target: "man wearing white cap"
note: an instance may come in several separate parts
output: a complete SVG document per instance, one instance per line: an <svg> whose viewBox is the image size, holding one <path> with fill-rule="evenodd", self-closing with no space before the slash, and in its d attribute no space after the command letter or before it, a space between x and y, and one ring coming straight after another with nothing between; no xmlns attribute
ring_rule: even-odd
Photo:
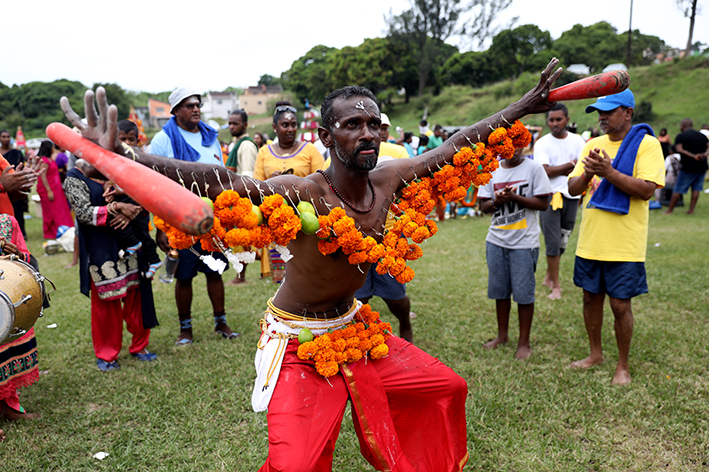
<svg viewBox="0 0 709 472"><path fill-rule="evenodd" d="M393 143L388 142L389 132L391 125L389 118L385 113L380 113L381 121L381 132L382 138L379 151L379 161L394 159L407 158L409 157L408 153L404 147Z"/></svg>
<svg viewBox="0 0 709 472"><path fill-rule="evenodd" d="M648 292L644 262L646 254L649 214L649 201L657 187L664 187L664 162L661 147L651 128L645 124L631 125L635 103L633 93L628 89L621 93L600 98L586 109L587 113L598 112L598 121L604 135L587 142L574 169L569 176L568 188L570 196L585 194L574 271L574 283L583 289L583 315L590 343L590 355L586 358L572 363L571 367L585 369L603 363L601 333L605 297L608 293L611 308L615 318L614 329L619 351L619 357L612 383L620 385L631 383L628 364L629 352L633 330L632 298Z"/></svg>
<svg viewBox="0 0 709 472"><path fill-rule="evenodd" d="M200 110L202 104L200 95L188 88L178 88L169 97L172 117L160 132L156 134L151 143L151 153L155 155L187 161L223 166L221 148L217 138L218 132L202 121ZM239 337L238 333L233 332L226 322L224 295L224 285L221 273L208 267L195 252L204 255L210 254L198 243L191 248L179 251L179 262L175 277L177 281L175 287L175 295L181 331L176 341L177 345L190 345L193 339L192 331L191 304L193 296L192 281L199 271L204 273L207 280L207 291L213 308L215 332L229 339ZM167 253L170 248L165 234L159 231L156 240L161 249ZM226 257L219 253L215 253L211 256L227 263Z"/></svg>

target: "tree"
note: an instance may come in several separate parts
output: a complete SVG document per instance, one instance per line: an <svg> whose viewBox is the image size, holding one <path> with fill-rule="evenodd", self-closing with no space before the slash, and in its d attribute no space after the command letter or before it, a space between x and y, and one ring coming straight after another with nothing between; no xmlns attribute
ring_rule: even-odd
<svg viewBox="0 0 709 472"><path fill-rule="evenodd" d="M614 27L607 22L603 21L586 27L577 24L563 33L554 43L554 47L559 53L565 65L580 63L588 65L592 72L602 70L607 64L624 61L625 46L622 38Z"/></svg>
<svg viewBox="0 0 709 472"><path fill-rule="evenodd" d="M313 103L319 102L333 89L328 82L328 73L330 55L336 51L336 48L329 47L322 45L317 45L300 58L293 62L289 70L285 72L281 75L281 80L284 86L295 93L299 100L309 99Z"/></svg>
<svg viewBox="0 0 709 472"><path fill-rule="evenodd" d="M21 85L0 88L0 128L14 129L18 125L23 127L26 136L43 135L45 127L52 122L62 122L69 124L59 105L60 96L67 96L71 102L78 104L76 112L83 115L83 93L86 87L79 82L61 79L49 83L39 82L32 82Z"/></svg>
<svg viewBox="0 0 709 472"><path fill-rule="evenodd" d="M692 47L693 32L694 28L695 20L697 9L697 0L676 0L676 4L678 8L682 11L685 17L690 18L690 23L688 39L687 44L685 50L685 57L688 57L691 51Z"/></svg>
<svg viewBox="0 0 709 472"><path fill-rule="evenodd" d="M655 59L656 55L667 51L669 48L663 40L656 36L650 35L645 35L636 29L631 32L632 45L630 53L630 60L628 66L633 65L651 65ZM628 33L627 32L620 34L621 37L627 37Z"/></svg>
<svg viewBox="0 0 709 472"><path fill-rule="evenodd" d="M552 48L553 43L550 33L542 30L535 25L527 24L510 30L503 30L494 37L489 51L502 76L515 77L526 71L532 70L543 69L546 63L539 64L537 55ZM550 54L544 54L545 60Z"/></svg>
<svg viewBox="0 0 709 472"><path fill-rule="evenodd" d="M447 60L442 67L442 71L441 78L443 82L448 84L469 85L475 87L482 87L483 85L497 81L500 77L498 69L494 66L491 56L488 51L481 52L469 51L462 53L456 53Z"/></svg>
<svg viewBox="0 0 709 472"><path fill-rule="evenodd" d="M473 0L469 3L464 3L459 0L410 0L411 8L398 15L391 14L386 20L389 27L389 36L394 42L409 43L413 48L414 57L418 57L418 95L421 97L433 70L442 65L450 54L446 57L441 57L441 53L445 50L441 45L452 36L461 35L472 41L476 39L480 42L489 36L493 20L498 12L509 6L512 0ZM474 18L470 20L465 19L471 11Z"/></svg>
<svg viewBox="0 0 709 472"><path fill-rule="evenodd" d="M269 74L262 74L258 81L258 85L268 85L266 86L275 85L281 85L281 80L279 77L275 77Z"/></svg>

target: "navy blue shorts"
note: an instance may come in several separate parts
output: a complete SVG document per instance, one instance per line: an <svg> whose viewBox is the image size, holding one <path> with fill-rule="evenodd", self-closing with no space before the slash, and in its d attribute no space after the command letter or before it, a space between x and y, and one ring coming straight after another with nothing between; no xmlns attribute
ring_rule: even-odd
<svg viewBox="0 0 709 472"><path fill-rule="evenodd" d="M197 273L201 272L205 274L217 274L219 273L211 269L199 259L199 256L195 254L189 249L179 250L179 260L175 276L176 279L181 280L190 280L196 277ZM219 252L210 253L209 251L206 251L201 248L201 243L197 242L192 248L200 254L205 255L211 254L216 259L228 262L225 271L229 269L228 261L224 255Z"/></svg>
<svg viewBox="0 0 709 472"><path fill-rule="evenodd" d="M702 192L706 172L694 173L687 173L681 170L678 174L676 182L673 188L674 193L684 194L691 188L693 192Z"/></svg>
<svg viewBox="0 0 709 472"><path fill-rule="evenodd" d="M386 300L400 300L406 297L406 288L405 284L400 283L393 277L388 274L381 275L376 272L377 264L372 264L367 274L364 285L356 291L355 296L358 299L362 299L369 298L373 296L377 296Z"/></svg>
<svg viewBox="0 0 709 472"><path fill-rule="evenodd" d="M574 281L575 285L589 292L597 294L605 293L614 298L621 299L629 299L648 292L646 274L644 262L619 262L601 261L585 259L577 256L575 260L574 275Z"/></svg>
<svg viewBox="0 0 709 472"><path fill-rule="evenodd" d="M514 297L514 301L519 304L526 305L534 303L536 286L535 275L539 252L539 248L523 249L514 249L504 248L486 241L486 256L488 268L488 298L498 300L505 300Z"/></svg>

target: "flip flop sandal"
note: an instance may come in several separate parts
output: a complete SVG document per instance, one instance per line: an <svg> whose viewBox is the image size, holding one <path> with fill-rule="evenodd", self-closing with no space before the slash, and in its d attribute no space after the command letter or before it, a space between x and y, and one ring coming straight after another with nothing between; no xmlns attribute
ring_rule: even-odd
<svg viewBox="0 0 709 472"><path fill-rule="evenodd" d="M156 360L158 358L157 354L149 352L148 353L147 349L145 354L137 353L131 353L131 356L135 358L140 361L149 362Z"/></svg>
<svg viewBox="0 0 709 472"><path fill-rule="evenodd" d="M107 372L112 370L116 370L120 368L116 361L110 362L104 360L99 358L97 358L97 365L100 370L104 372Z"/></svg>

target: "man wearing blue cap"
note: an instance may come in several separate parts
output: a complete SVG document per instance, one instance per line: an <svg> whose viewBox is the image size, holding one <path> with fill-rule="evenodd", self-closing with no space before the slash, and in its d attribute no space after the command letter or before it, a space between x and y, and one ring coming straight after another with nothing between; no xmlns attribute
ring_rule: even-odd
<svg viewBox="0 0 709 472"><path fill-rule="evenodd" d="M648 291L644 264L646 253L649 213L649 200L656 188L664 187L664 161L660 144L647 124L631 125L635 103L634 97L630 90L600 98L586 109L587 114L597 110L599 125L604 135L589 141L582 151L581 158L569 176L569 194L580 195L584 192L582 220L577 248L573 282L583 289L584 319L590 343L590 354L587 358L571 363L572 368L589 368L604 362L601 343L604 301L607 293L615 319L614 326L619 353L619 357L612 383L621 385L631 383L628 360L633 328L632 298Z"/></svg>

